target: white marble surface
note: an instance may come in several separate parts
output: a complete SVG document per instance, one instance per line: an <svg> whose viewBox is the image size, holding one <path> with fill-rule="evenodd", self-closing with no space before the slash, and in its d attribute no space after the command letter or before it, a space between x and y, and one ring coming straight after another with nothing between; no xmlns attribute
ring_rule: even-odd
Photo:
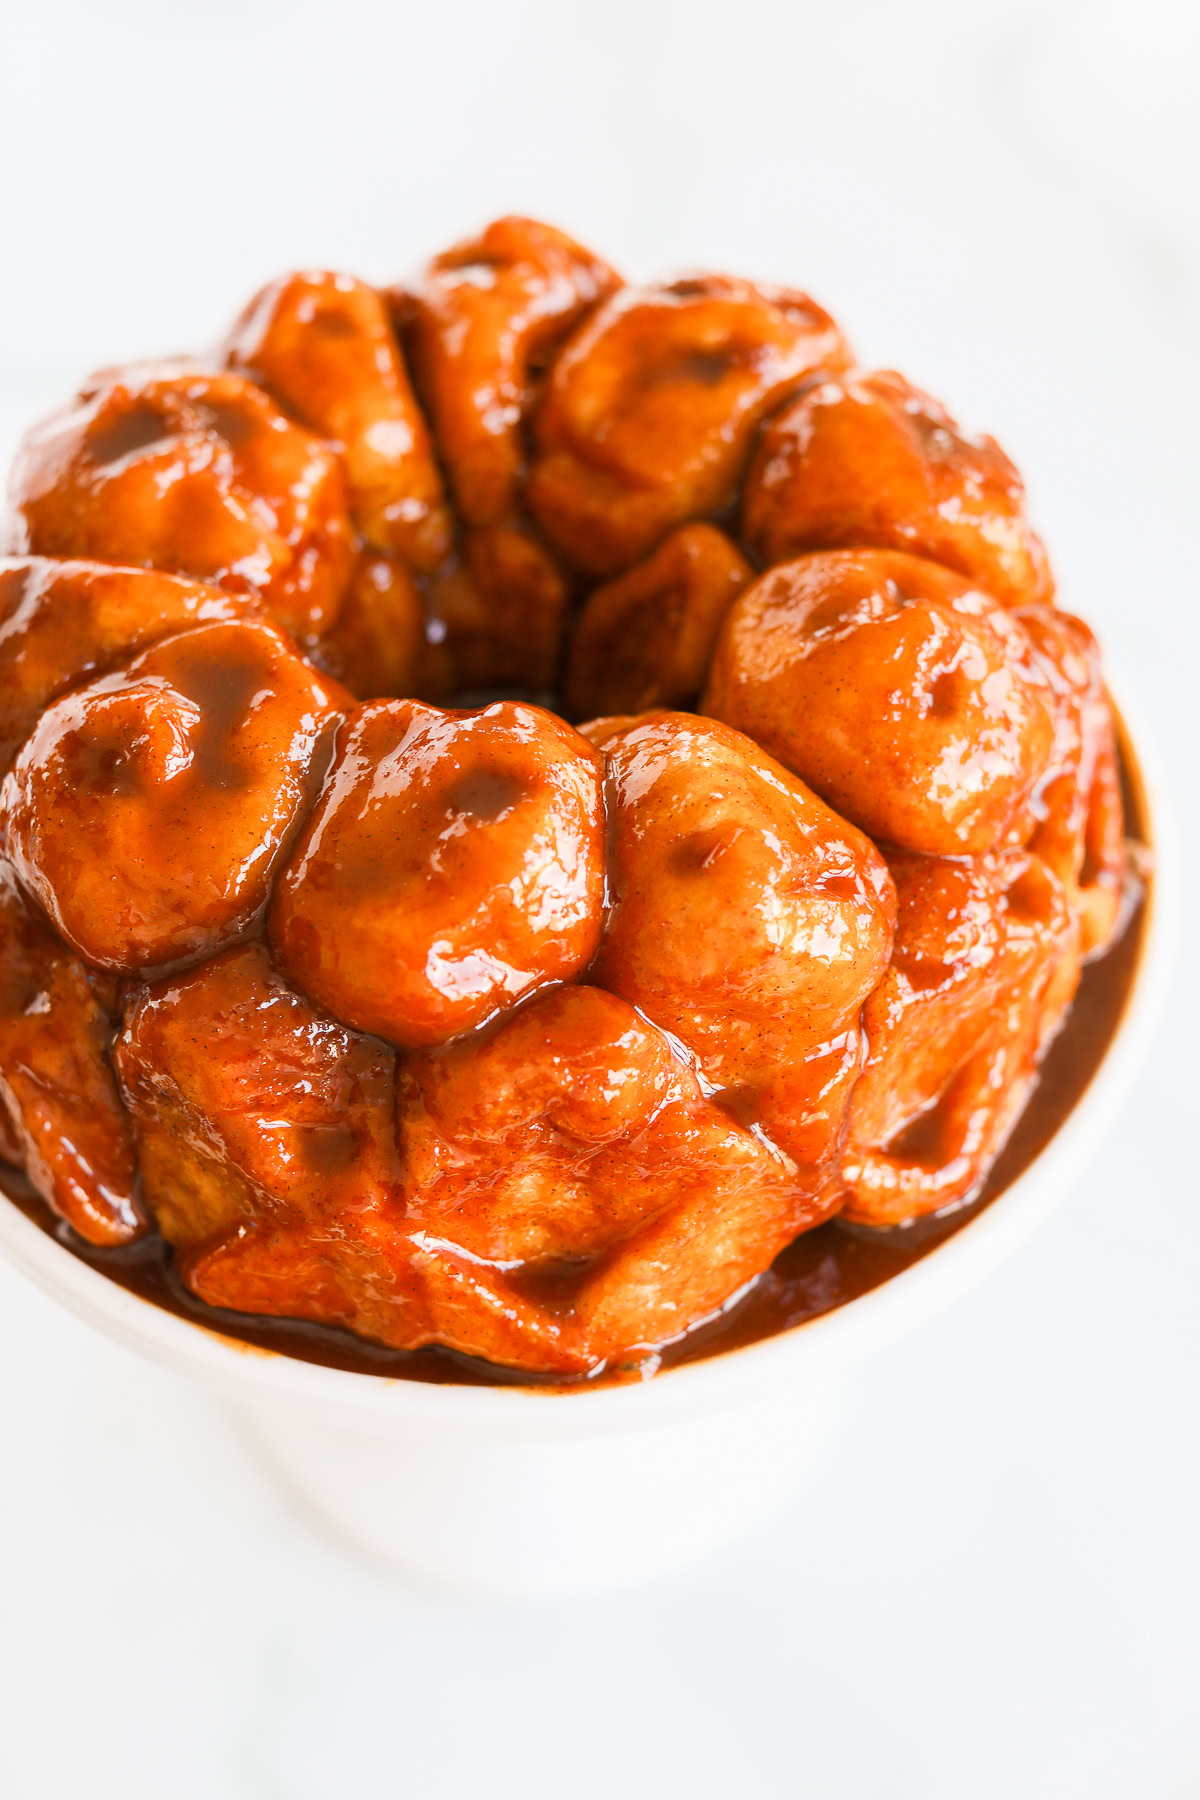
<svg viewBox="0 0 1200 1800"><path fill-rule="evenodd" d="M1178 1800L1200 1792L1197 1514L1200 1230L1195 1134L1200 957L1186 945L1156 1052L1098 1170L1039 1239L971 1301L863 1370L819 1480L755 1539L687 1577L631 1597L556 1608L477 1607L407 1591L353 1561L292 1510L214 1404L96 1337L0 1267L0 1792L25 1800L328 1800L329 1795L722 1797L731 1792L821 1800ZM93 363L208 340L262 276L304 261L390 278L495 211L522 209L560 220L633 273L704 262L798 282L839 312L868 360L895 363L997 435L1025 467L1068 601L1094 620L1171 768L1184 836L1200 829L1196 792L1200 240L1196 9L1166 1L883 5L649 0L454 6L48 0L1 13L4 282L0 282L0 450Z"/></svg>

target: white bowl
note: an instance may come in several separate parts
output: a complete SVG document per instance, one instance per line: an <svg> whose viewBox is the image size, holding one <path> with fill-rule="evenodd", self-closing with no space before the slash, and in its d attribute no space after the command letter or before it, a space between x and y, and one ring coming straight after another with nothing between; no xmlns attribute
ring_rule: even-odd
<svg viewBox="0 0 1200 1800"><path fill-rule="evenodd" d="M962 1295L1026 1239L1076 1181L1110 1127L1147 1047L1170 964L1177 915L1176 864L1160 785L1147 770L1142 733L1136 739L1155 865L1138 967L1119 1027L1087 1090L1049 1144L1004 1193L922 1260L841 1308L751 1345L664 1371L648 1382L589 1391L429 1384L327 1368L247 1345L132 1294L77 1258L10 1204L0 1203L0 1249L49 1293L111 1336L223 1394L236 1405L254 1442L295 1490L345 1538L409 1575L460 1589L527 1595L579 1593L630 1584L692 1561L739 1533L778 1503L800 1480L836 1410L841 1375L852 1363Z"/></svg>

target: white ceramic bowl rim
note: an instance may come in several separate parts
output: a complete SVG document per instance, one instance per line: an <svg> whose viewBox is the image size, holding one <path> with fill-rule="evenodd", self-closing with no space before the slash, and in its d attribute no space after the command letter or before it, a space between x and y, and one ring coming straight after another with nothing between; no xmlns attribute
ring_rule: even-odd
<svg viewBox="0 0 1200 1800"><path fill-rule="evenodd" d="M0 1204L0 1248L44 1289L111 1336L228 1394L301 1406L386 1429L386 1420L483 1426L543 1438L636 1430L743 1401L749 1393L854 1359L941 1309L1028 1237L1087 1165L1141 1063L1165 992L1177 932L1178 882L1175 842L1156 768L1147 766L1146 737L1138 725L1135 741L1155 859L1138 964L1122 1018L1102 1062L1083 1095L1048 1145L1001 1195L937 1248L866 1294L805 1323L735 1349L672 1367L643 1382L566 1388L431 1383L337 1369L252 1346L130 1292L76 1256L11 1204Z"/></svg>

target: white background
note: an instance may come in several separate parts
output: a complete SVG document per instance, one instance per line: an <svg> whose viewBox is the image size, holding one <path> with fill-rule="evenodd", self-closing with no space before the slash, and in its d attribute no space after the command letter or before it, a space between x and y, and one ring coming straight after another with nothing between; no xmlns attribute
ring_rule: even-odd
<svg viewBox="0 0 1200 1800"><path fill-rule="evenodd" d="M1200 1184L1196 1178L1198 951L1185 943L1157 1050L1096 1171L1030 1248L970 1301L859 1372L850 1409L817 1479L768 1529L685 1579L600 1603L526 1609L453 1603L411 1592L351 1559L289 1508L216 1405L101 1340L0 1268L0 1791L21 1800L315 1800L371 1794L432 1800L777 1796L935 1800L1176 1800L1200 1794L1200 1451ZM1 2L0 451L96 363L211 341L260 279L306 262L390 280L497 212L523 210L563 223L634 276L703 264L805 285L839 315L867 362L895 364L1001 440L1025 469L1068 605L1088 615L1158 741L1185 837L1197 832L1200 215L1196 9L1157 0L1024 4L611 0L424 6L214 0L178 9L159 0Z"/></svg>

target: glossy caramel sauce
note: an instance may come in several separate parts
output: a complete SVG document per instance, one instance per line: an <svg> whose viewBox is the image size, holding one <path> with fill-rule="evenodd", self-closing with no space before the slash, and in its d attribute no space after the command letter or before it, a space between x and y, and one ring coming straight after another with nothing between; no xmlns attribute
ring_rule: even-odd
<svg viewBox="0 0 1200 1800"><path fill-rule="evenodd" d="M439 1348L400 1352L372 1345L336 1329L285 1320L271 1320L210 1308L190 1295L175 1276L170 1250L156 1234L120 1250L102 1250L87 1244L49 1210L22 1175L0 1164L0 1186L30 1219L73 1254L146 1301L204 1325L239 1343L333 1368L439 1384L576 1387L640 1379L666 1368L738 1348L808 1322L873 1290L934 1251L1000 1196L1037 1157L1083 1097L1119 1026L1138 971L1146 921L1147 876L1140 870L1133 876L1122 931L1104 956L1086 966L1066 1021L1048 1051L1032 1095L980 1192L970 1203L904 1227L880 1230L831 1221L798 1237L748 1291L716 1317L634 1365L582 1378L533 1377ZM1135 846L1148 843L1146 803L1128 740L1118 719L1127 831Z"/></svg>

